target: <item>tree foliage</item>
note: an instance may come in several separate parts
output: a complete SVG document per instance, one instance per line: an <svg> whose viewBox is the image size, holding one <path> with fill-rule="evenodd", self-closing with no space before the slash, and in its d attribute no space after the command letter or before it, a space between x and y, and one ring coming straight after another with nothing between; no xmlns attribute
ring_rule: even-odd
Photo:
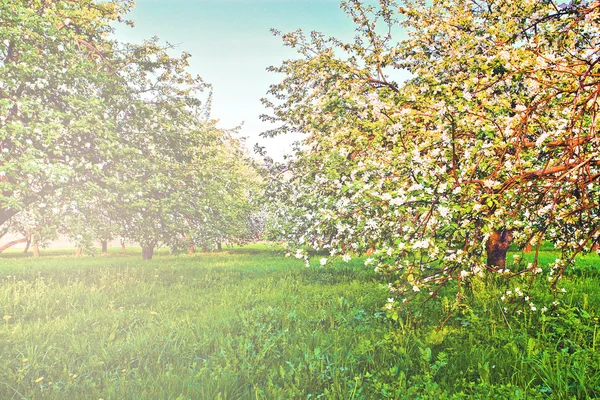
<svg viewBox="0 0 600 400"><path fill-rule="evenodd" d="M90 243L91 236L104 240L114 236L125 236L140 242L145 247L166 244L176 247L184 237L200 240L237 234L228 227L243 216L231 211L241 204L248 209L249 174L242 172L253 168L242 150L242 143L210 119L210 86L189 72L189 53L172 56L175 47L154 37L139 44L122 43L112 36L114 24L121 22L133 3L129 0L99 1L95 0L11 1L0 1L0 67L0 226L8 224L23 211L37 215L45 209L60 209L63 231L81 242Z"/></svg>
<svg viewBox="0 0 600 400"><path fill-rule="evenodd" d="M491 272L508 278L520 275L536 276L541 270L537 260L528 265L507 265L506 252L511 243L519 248L551 240L563 255L550 267L553 286L578 252L590 251L600 236L598 179L600 172L598 102L600 91L600 2L577 0L560 5L552 1L441 0L432 2L379 0L378 4L351 0L342 2L342 7L356 24L356 40L348 43L314 32L307 36L301 31L280 35L287 46L297 49L300 57L270 69L285 76L280 84L270 87L271 99L264 102L273 110L265 119L282 123L270 135L296 131L307 134L285 179L280 179L272 196L292 205L281 218L284 237L295 245L329 250L331 255L368 254L368 263L392 277L392 302L406 302L416 295L435 297L439 289L453 282L459 305L465 284L473 276ZM410 78L400 83L389 77L402 70L410 73Z"/></svg>

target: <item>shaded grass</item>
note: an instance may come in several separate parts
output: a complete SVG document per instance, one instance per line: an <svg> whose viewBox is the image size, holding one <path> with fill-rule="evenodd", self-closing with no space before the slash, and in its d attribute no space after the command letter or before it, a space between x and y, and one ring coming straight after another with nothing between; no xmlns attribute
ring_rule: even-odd
<svg viewBox="0 0 600 400"><path fill-rule="evenodd" d="M444 302L431 303L410 314L387 315L381 311L388 297L381 278L354 260L349 264L334 262L325 268L304 268L302 262L282 256L278 249L255 246L216 253L176 256L160 252L152 262L142 262L137 253L77 258L57 254L40 259L0 257L0 358L0 398L95 398L113 399L130 398L234 399L349 398L580 398L600 396L600 360L598 356L597 319L600 308L598 282L585 274L574 274L563 282L568 290L560 305L546 314L526 313L507 318L498 304L498 295L508 287L505 282L475 283L473 305L439 332L434 329L444 313Z"/></svg>

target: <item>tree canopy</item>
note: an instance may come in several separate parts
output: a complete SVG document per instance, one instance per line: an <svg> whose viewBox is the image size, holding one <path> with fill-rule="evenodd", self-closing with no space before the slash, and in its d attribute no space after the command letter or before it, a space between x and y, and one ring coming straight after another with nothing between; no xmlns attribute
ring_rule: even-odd
<svg viewBox="0 0 600 400"><path fill-rule="evenodd" d="M576 1L559 5L552 1L411 1L380 0L377 4L355 0L342 2L342 7L357 25L355 41L347 43L313 31L309 36L300 31L281 35L286 45L297 49L300 57L270 69L285 76L280 84L271 86L268 104L273 113L264 118L281 124L268 135L297 131L307 134L285 179L281 179L271 195L292 205L280 218L282 232L292 245L323 249L347 259L355 253L367 253L367 262L392 277L392 302L404 303L416 295L435 297L439 289L454 281L458 304L463 300L461 283L488 272L509 278L520 275L534 276L541 271L537 258L529 265L507 265L506 253L511 243L519 248L551 240L564 255L551 266L551 280L554 285L576 253L590 251L600 236L598 178L600 174L598 99L600 92L599 42L600 2ZM410 72L410 78L402 82L393 79L397 70Z"/></svg>
<svg viewBox="0 0 600 400"><path fill-rule="evenodd" d="M211 87L189 72L189 54L184 52L174 57L175 47L154 37L139 44L122 43L113 37L114 24L130 23L123 18L134 2L128 0L0 1L0 77L0 225L19 225L12 218L24 211L59 210L69 235L80 238L96 235L103 240L116 236L126 236L149 248L159 244L175 245L185 238L214 237L236 236L226 225L242 215L232 216L232 209L243 204L248 210L251 175L242 171L254 169L233 132L219 129L210 117Z"/></svg>

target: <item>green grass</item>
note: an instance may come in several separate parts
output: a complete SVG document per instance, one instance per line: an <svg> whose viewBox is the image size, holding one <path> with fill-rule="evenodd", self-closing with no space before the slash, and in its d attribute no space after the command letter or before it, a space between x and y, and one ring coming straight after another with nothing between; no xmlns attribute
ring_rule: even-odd
<svg viewBox="0 0 600 400"><path fill-rule="evenodd" d="M600 313L600 293L595 271L598 257L584 258L563 282L567 291L560 304L544 314L528 312L513 316L505 315L497 299L508 286L502 282L474 282L472 304L437 333L435 328L445 313L444 302L430 303L409 314L386 315L382 310L389 295L379 276L362 266L360 260L318 267L304 268L301 261L283 257L277 249L251 246L214 253L175 256L160 251L152 262L142 262L138 249L132 248L124 255L114 248L108 256L72 257L72 250L42 253L47 255L37 259L22 256L18 251L3 253L0 262L0 360L0 398L103 399L145 398L184 399L258 399L326 398L330 399L429 398L592 398L600 396L600 334L597 317ZM553 299L538 286L531 293L549 304Z"/></svg>

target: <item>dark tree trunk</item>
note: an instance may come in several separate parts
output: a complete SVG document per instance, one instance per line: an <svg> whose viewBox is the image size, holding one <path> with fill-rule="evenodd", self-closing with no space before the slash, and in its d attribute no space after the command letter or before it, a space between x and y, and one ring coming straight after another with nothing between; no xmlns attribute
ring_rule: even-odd
<svg viewBox="0 0 600 400"><path fill-rule="evenodd" d="M26 244L24 250L25 255L28 251L30 247L31 243L31 236L28 236L27 239Z"/></svg>
<svg viewBox="0 0 600 400"><path fill-rule="evenodd" d="M501 229L493 232L488 239L486 244L487 260L487 267L490 269L506 269L506 255L512 241L513 237L512 231Z"/></svg>
<svg viewBox="0 0 600 400"><path fill-rule="evenodd" d="M222 243L221 241L217 241L217 248L220 252L222 249Z"/></svg>
<svg viewBox="0 0 600 400"><path fill-rule="evenodd" d="M154 245L149 245L147 246L142 248L142 256L144 260L151 260L153 256L154 249Z"/></svg>
<svg viewBox="0 0 600 400"><path fill-rule="evenodd" d="M1 253L5 250L17 244L21 243L25 243L27 242L27 238L23 238L21 239L15 240L7 243L2 246L0 246L0 253Z"/></svg>
<svg viewBox="0 0 600 400"><path fill-rule="evenodd" d="M101 240L102 252L102 254L107 254L108 252L108 241L106 240Z"/></svg>
<svg viewBox="0 0 600 400"><path fill-rule="evenodd" d="M75 251L75 255L77 256L81 256L82 252L82 248L81 246L77 246Z"/></svg>

